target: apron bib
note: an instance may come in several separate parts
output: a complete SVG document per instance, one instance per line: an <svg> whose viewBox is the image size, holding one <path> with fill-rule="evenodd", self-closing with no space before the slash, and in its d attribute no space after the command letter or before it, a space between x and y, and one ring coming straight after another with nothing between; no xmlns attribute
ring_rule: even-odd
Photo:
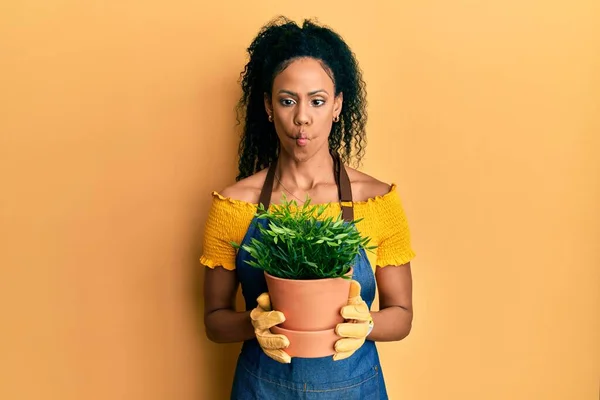
<svg viewBox="0 0 600 400"><path fill-rule="evenodd" d="M293 400L298 399L313 400L383 400L388 399L376 346L373 341L368 340L349 358L334 362L331 356L320 358L299 358L293 357L290 364L280 364L264 354L256 339L244 342L237 363L232 390L231 399L240 400ZM236 257L236 273L242 289L247 311L254 309L257 305L256 299L261 294L268 291L263 271L248 265L245 261L252 257L241 248ZM362 299L371 307L376 291L376 285L373 269L363 249L355 261L353 278L360 283ZM353 213L351 187L347 173L339 158L334 155L335 174L339 197L342 205L342 216L347 222L354 219ZM261 193L259 203L269 207L274 180L276 161L270 166ZM254 217L242 242L243 246L259 235L256 223L267 223Z"/></svg>

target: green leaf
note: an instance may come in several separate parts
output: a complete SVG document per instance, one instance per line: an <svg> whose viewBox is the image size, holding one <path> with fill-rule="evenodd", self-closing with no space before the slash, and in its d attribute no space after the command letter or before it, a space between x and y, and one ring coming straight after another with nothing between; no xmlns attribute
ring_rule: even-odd
<svg viewBox="0 0 600 400"><path fill-rule="evenodd" d="M235 249L244 248L250 256L249 265L266 271L273 275L293 279L316 279L343 276L356 261L356 259L362 250L373 250L376 246L369 246L370 238L363 238L356 228L357 221L346 223L339 212L337 216L325 216L329 204L313 205L310 198L300 206L294 201L290 201L284 197L280 205L273 205L267 210L259 206L257 213L257 220L262 220L267 222L256 224L258 235L242 247L235 242L230 243Z"/></svg>

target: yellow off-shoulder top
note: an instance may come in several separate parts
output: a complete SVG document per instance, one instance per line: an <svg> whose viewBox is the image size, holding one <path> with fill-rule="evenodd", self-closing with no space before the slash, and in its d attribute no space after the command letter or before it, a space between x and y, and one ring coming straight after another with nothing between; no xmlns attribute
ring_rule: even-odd
<svg viewBox="0 0 600 400"><path fill-rule="evenodd" d="M377 249L366 253L373 268L406 264L414 258L415 254L412 249L409 227L401 201L396 189L396 185L392 184L389 192L384 195L371 198L365 201L354 201L354 213L355 219L363 219L355 225L360 233L371 238L370 245L376 245ZM203 248L203 253L200 258L200 263L210 268L221 266L229 270L235 270L236 249L232 246L230 242L241 243L252 220L257 210L257 204L232 199L224 197L216 192L212 192L212 203L206 225ZM341 211L340 204L336 202L329 205L321 218L330 216L337 217Z"/></svg>

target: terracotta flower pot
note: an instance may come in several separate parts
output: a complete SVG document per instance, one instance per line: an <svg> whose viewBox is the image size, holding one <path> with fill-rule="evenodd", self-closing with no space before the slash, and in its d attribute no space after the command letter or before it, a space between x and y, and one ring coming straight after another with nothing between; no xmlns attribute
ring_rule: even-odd
<svg viewBox="0 0 600 400"><path fill-rule="evenodd" d="M334 278L307 280L282 279L265 273L266 280L271 300L272 308L283 313L286 319L279 327L294 331L306 331L313 332L334 329L337 324L343 322L343 318L340 313L341 308L347 304L350 285L350 279ZM353 270L351 268L347 275L351 279Z"/></svg>
<svg viewBox="0 0 600 400"><path fill-rule="evenodd" d="M335 352L334 346L336 341L341 338L336 334L334 329L330 329L321 331L294 331L285 329L278 326L271 327L272 333L285 335L291 344L285 350L291 357L312 358L324 357L333 355Z"/></svg>

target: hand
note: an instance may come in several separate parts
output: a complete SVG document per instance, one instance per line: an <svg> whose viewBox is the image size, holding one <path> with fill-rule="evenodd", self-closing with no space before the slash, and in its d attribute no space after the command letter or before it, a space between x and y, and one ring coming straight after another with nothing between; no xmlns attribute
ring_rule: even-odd
<svg viewBox="0 0 600 400"><path fill-rule="evenodd" d="M271 307L270 297L268 293L263 293L257 299L258 306L250 312L250 317L259 344L267 356L281 363L291 363L291 357L283 350L289 346L289 339L284 335L271 333L270 328L285 321L285 317L281 311L273 311Z"/></svg>
<svg viewBox="0 0 600 400"><path fill-rule="evenodd" d="M335 331L337 335L343 337L335 343L335 353L333 357L334 361L341 360L349 357L363 345L372 325L372 320L369 308L365 301L361 298L360 293L361 287L358 281L352 280L349 293L348 304L341 309L341 314L346 320L346 322L338 324Z"/></svg>

